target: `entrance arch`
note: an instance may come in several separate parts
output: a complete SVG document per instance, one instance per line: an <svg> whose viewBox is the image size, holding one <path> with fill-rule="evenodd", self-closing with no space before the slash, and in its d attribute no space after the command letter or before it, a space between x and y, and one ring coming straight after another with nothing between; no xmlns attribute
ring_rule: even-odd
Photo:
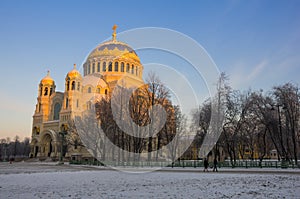
<svg viewBox="0 0 300 199"><path fill-rule="evenodd" d="M36 158L38 153L39 153L39 147L38 140L37 139L33 139L31 143L31 152L30 157Z"/></svg>
<svg viewBox="0 0 300 199"><path fill-rule="evenodd" d="M53 139L50 134L48 134L48 133L44 135L42 139L42 144L44 148L44 154L46 157L50 157L50 156L53 151L53 142L52 144Z"/></svg>
<svg viewBox="0 0 300 199"><path fill-rule="evenodd" d="M57 155L57 136L54 130L48 130L43 132L40 141L40 147L39 151L40 155L40 159L41 157L42 159L50 157L55 159Z"/></svg>

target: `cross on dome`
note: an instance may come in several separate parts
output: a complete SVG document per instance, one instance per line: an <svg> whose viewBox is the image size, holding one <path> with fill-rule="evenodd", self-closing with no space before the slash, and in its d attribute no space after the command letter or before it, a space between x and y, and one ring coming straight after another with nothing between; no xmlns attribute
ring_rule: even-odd
<svg viewBox="0 0 300 199"><path fill-rule="evenodd" d="M54 83L54 81L50 76L50 69L49 71L48 69L47 74L41 81L41 83L45 85L46 84L50 84Z"/></svg>
<svg viewBox="0 0 300 199"><path fill-rule="evenodd" d="M118 26L115 24L112 28L113 31L112 38L113 41L116 41L116 30Z"/></svg>

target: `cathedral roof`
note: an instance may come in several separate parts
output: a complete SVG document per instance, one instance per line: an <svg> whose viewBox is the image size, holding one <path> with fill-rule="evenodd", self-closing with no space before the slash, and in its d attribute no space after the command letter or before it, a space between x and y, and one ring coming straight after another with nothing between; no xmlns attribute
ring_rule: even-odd
<svg viewBox="0 0 300 199"><path fill-rule="evenodd" d="M67 77L72 78L70 79L74 78L81 77L81 76L80 72L76 69L76 64L74 64L74 66L73 71L72 69L69 73L68 71Z"/></svg>
<svg viewBox="0 0 300 199"><path fill-rule="evenodd" d="M48 71L46 76L41 80L41 83L45 85L46 84L53 84L54 82L54 81L50 76L50 71Z"/></svg>
<svg viewBox="0 0 300 199"><path fill-rule="evenodd" d="M116 39L116 26L114 26L113 29L114 31L112 35L112 39L103 43L100 44L89 54L88 59L99 58L104 57L116 59L121 58L134 60L133 61L141 62L135 51L127 44Z"/></svg>

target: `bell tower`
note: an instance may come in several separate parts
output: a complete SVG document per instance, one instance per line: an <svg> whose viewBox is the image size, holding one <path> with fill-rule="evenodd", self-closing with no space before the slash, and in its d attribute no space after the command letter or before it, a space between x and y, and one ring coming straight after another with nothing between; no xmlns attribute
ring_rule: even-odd
<svg viewBox="0 0 300 199"><path fill-rule="evenodd" d="M40 135L39 134L43 131L43 122L49 121L51 95L52 96L55 92L55 88L56 88L54 80L50 77L50 72L48 71L46 76L41 80L38 89L38 94L36 108L33 116L32 135L33 138Z"/></svg>
<svg viewBox="0 0 300 199"><path fill-rule="evenodd" d="M50 71L48 71L46 76L40 81L38 93L37 102L38 102L36 107L35 114L43 116L42 117L42 122L47 121L49 120L50 108L50 98L55 91L56 86L54 81L50 76Z"/></svg>
<svg viewBox="0 0 300 199"><path fill-rule="evenodd" d="M71 113L73 112L80 111L81 107L80 105L80 101L82 90L82 77L80 73L76 68L76 64L74 64L73 70L72 70L66 75L65 82L65 88L64 97L61 114L60 115L60 120L61 124L67 123L71 118Z"/></svg>

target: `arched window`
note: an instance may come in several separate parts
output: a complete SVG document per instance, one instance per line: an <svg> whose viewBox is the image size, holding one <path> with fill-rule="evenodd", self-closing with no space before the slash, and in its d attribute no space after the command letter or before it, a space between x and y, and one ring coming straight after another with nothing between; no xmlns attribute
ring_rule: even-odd
<svg viewBox="0 0 300 199"><path fill-rule="evenodd" d="M54 111L53 120L59 120L59 115L61 108L61 104L59 103L55 103L54 107Z"/></svg>
<svg viewBox="0 0 300 199"><path fill-rule="evenodd" d="M119 69L118 68L118 62L115 62L115 66L114 70L116 73Z"/></svg>
<svg viewBox="0 0 300 199"><path fill-rule="evenodd" d="M85 63L84 68L84 77L87 73L87 68Z"/></svg>
<svg viewBox="0 0 300 199"><path fill-rule="evenodd" d="M124 72L124 62L121 62L121 72Z"/></svg>
<svg viewBox="0 0 300 199"><path fill-rule="evenodd" d="M40 132L39 127L35 126L33 129L33 134L35 135L39 135Z"/></svg>
<svg viewBox="0 0 300 199"><path fill-rule="evenodd" d="M68 79L66 87L68 88L66 89L68 92L69 88L70 81Z"/></svg>
<svg viewBox="0 0 300 199"><path fill-rule="evenodd" d="M77 89L79 92L80 90L80 82L78 82Z"/></svg>
<svg viewBox="0 0 300 199"><path fill-rule="evenodd" d="M33 130L32 134L33 133L34 136L36 133L36 127L34 127Z"/></svg>
<svg viewBox="0 0 300 199"><path fill-rule="evenodd" d="M53 91L53 88L51 86L49 95L51 96Z"/></svg>
<svg viewBox="0 0 300 199"><path fill-rule="evenodd" d="M48 94L48 87L45 87L44 94L44 96L47 96Z"/></svg>
<svg viewBox="0 0 300 199"><path fill-rule="evenodd" d="M66 102L65 107L68 108L69 103L69 99L67 98L66 97Z"/></svg>
<svg viewBox="0 0 300 199"><path fill-rule="evenodd" d="M112 62L109 62L108 71L111 72L112 70Z"/></svg>
<svg viewBox="0 0 300 199"><path fill-rule="evenodd" d="M42 96L43 91L43 87L41 85L40 90L40 96Z"/></svg>
<svg viewBox="0 0 300 199"><path fill-rule="evenodd" d="M79 106L79 100L77 98L76 105L77 109Z"/></svg>
<svg viewBox="0 0 300 199"><path fill-rule="evenodd" d="M89 63L88 68L88 74L90 74L90 69L91 65Z"/></svg>
<svg viewBox="0 0 300 199"><path fill-rule="evenodd" d="M128 72L129 74L130 66L128 62L126 65L126 72Z"/></svg>
<svg viewBox="0 0 300 199"><path fill-rule="evenodd" d="M136 69L135 74L138 75L138 66L136 66L135 69L135 71Z"/></svg>
<svg viewBox="0 0 300 199"><path fill-rule="evenodd" d="M133 75L134 73L134 65L132 65L131 72Z"/></svg>
<svg viewBox="0 0 300 199"><path fill-rule="evenodd" d="M105 89L105 95L107 95L107 89Z"/></svg>
<svg viewBox="0 0 300 199"><path fill-rule="evenodd" d="M95 63L93 63L92 68L92 73L95 73Z"/></svg>
<svg viewBox="0 0 300 199"><path fill-rule="evenodd" d="M72 81L72 85L71 89L74 90L75 90L75 81Z"/></svg>
<svg viewBox="0 0 300 199"><path fill-rule="evenodd" d="M88 93L91 93L91 87L88 88Z"/></svg>
<svg viewBox="0 0 300 199"><path fill-rule="evenodd" d="M97 88L97 93L100 93L100 88Z"/></svg>
<svg viewBox="0 0 300 199"><path fill-rule="evenodd" d="M103 62L103 70L101 71L106 72L106 62Z"/></svg>
<svg viewBox="0 0 300 199"><path fill-rule="evenodd" d="M98 62L97 68L97 72L100 72L100 62Z"/></svg>

